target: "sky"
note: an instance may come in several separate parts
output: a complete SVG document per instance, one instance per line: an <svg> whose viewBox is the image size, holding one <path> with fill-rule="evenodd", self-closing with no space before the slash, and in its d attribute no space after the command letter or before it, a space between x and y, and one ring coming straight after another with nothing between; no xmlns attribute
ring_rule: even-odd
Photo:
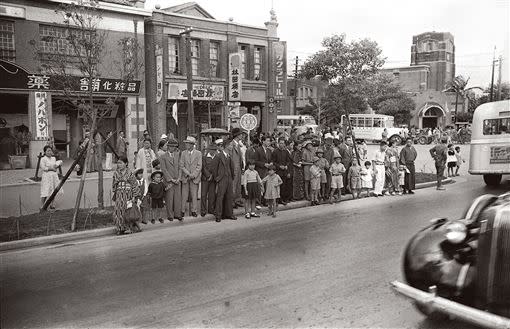
<svg viewBox="0 0 510 329"><path fill-rule="evenodd" d="M502 56L503 81L509 81L510 53L509 46L510 32L510 0L430 0L426 1L406 0L312 0L196 0L196 2L218 20L226 21L231 17L238 23L261 26L270 18L269 12L272 6L276 13L279 25L278 34L281 40L287 41L287 54L289 70L293 65L297 55L301 65L307 57L321 49L322 38L336 34L345 33L348 40L368 38L377 42L386 60L385 67L409 66L410 62L410 51L413 35L431 31L453 33L456 50L456 74L469 78L469 86L489 86L491 77L491 66L495 47L496 58ZM187 2L175 0L146 0L146 9L152 9L156 3L162 8ZM496 66L496 81L498 71Z"/></svg>

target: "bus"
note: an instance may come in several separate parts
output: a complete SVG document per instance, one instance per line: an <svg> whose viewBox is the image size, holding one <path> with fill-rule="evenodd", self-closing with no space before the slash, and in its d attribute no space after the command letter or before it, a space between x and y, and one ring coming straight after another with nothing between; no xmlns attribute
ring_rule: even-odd
<svg viewBox="0 0 510 329"><path fill-rule="evenodd" d="M495 186L500 184L503 174L510 174L510 100L493 102L480 105L474 112L472 124L469 166L469 173L473 175L482 175L487 186Z"/></svg>
<svg viewBox="0 0 510 329"><path fill-rule="evenodd" d="M292 128L297 128L298 134L302 134L307 132L311 128L314 134L318 132L318 126L313 116L309 115L277 115L277 129L280 131L286 131L290 133Z"/></svg>
<svg viewBox="0 0 510 329"><path fill-rule="evenodd" d="M378 114L352 114L349 115L353 132L356 140L362 140L376 142L381 141L384 129L386 128L388 133L388 140L400 145L406 136L406 128L400 128L394 127L394 118L393 116ZM344 114L341 118L341 124L345 129L349 129L349 125L346 121Z"/></svg>

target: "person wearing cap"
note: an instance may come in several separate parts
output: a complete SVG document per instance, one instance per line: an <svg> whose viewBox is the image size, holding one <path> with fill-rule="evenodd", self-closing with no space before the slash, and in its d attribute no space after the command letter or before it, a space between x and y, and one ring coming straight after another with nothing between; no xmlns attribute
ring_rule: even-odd
<svg viewBox="0 0 510 329"><path fill-rule="evenodd" d="M164 206L165 192L166 186L163 179L163 173L160 171L154 171L151 175L151 182L148 187L147 195L150 197L151 203L151 223L154 224L156 219L163 224L164 210L163 211Z"/></svg>
<svg viewBox="0 0 510 329"><path fill-rule="evenodd" d="M179 165L179 161L180 155L178 149L178 142L174 139L170 139L167 144L168 149L167 152L160 157L160 164L163 175L164 182L166 183L165 200L167 219L171 222L175 218L181 221L184 219L181 215L181 171Z"/></svg>
<svg viewBox="0 0 510 329"><path fill-rule="evenodd" d="M190 212L193 217L197 217L198 209L198 191L202 170L202 153L195 149L196 140L193 136L189 136L184 140L185 148L187 149L181 152L180 163L181 172L182 192L182 203L181 208L183 217L184 215L189 196L191 195L192 204L191 202Z"/></svg>
<svg viewBox="0 0 510 329"><path fill-rule="evenodd" d="M243 169L243 156L241 150L241 145L240 143L243 137L243 133L240 128L233 128L231 134L232 132L232 141L229 146L228 150L232 158L234 168L233 185L233 190L234 208L236 208L243 205L241 199L241 177Z"/></svg>
<svg viewBox="0 0 510 329"><path fill-rule="evenodd" d="M160 141L168 141L168 136L166 134L162 134L160 138Z"/></svg>
<svg viewBox="0 0 510 329"><path fill-rule="evenodd" d="M314 148L313 144L311 140L307 140L303 142L302 161L303 170L304 176L304 194L305 198L309 201L311 200L311 191L310 182L311 178L310 169L313 164L313 159L315 156Z"/></svg>
<svg viewBox="0 0 510 329"><path fill-rule="evenodd" d="M321 200L325 200L326 196L326 189L327 179L326 170L329 170L330 164L324 157L324 151L322 148L318 148L316 152L316 156L319 158L318 165L320 169L321 175L321 183L320 198Z"/></svg>
<svg viewBox="0 0 510 329"><path fill-rule="evenodd" d="M217 186L215 214L215 218L216 222L221 222L222 219L230 219L234 220L238 219L233 214L233 190L232 185L234 173L232 158L225 149L226 142L219 138L215 143L218 149L218 154L212 159L212 168L213 176Z"/></svg>
<svg viewBox="0 0 510 329"><path fill-rule="evenodd" d="M292 197L291 177L292 161L290 154L286 148L286 144L285 139L282 137L278 139L278 146L272 153L272 161L276 169L276 172L282 181L281 188L281 194L278 200L279 203L285 205L289 202Z"/></svg>
<svg viewBox="0 0 510 329"><path fill-rule="evenodd" d="M310 177L311 199L311 204L312 206L321 204L319 202L319 197L321 185L321 171L319 167L319 157L315 156L313 156L312 160L312 164L310 168Z"/></svg>
<svg viewBox="0 0 510 329"><path fill-rule="evenodd" d="M214 214L216 194L216 184L214 180L212 164L214 158L217 154L217 146L214 144L212 144L207 147L206 153L205 151L202 158L201 188L201 216L204 217L207 213Z"/></svg>
<svg viewBox="0 0 510 329"><path fill-rule="evenodd" d="M346 170L342 163L340 154L335 150L333 157L335 161L331 165L330 169L331 177L331 189L329 195L329 203L333 203L334 196L337 191L338 195L337 201L341 201L341 190L343 187L343 175L345 174Z"/></svg>
<svg viewBox="0 0 510 329"><path fill-rule="evenodd" d="M148 186L149 182L149 178L151 173L153 172L152 161L157 158L155 152L151 148L151 139L146 139L143 143L143 147L138 151L136 159L136 164L135 162L136 169L140 169L140 168L144 170L144 178Z"/></svg>

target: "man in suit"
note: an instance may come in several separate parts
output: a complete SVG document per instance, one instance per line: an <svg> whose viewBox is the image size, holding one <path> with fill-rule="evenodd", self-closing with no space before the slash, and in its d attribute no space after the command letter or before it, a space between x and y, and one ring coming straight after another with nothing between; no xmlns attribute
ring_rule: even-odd
<svg viewBox="0 0 510 329"><path fill-rule="evenodd" d="M233 191L232 186L234 171L232 158L225 149L225 143L221 138L215 142L218 148L218 153L212 161L212 166L213 176L217 186L215 214L216 222L221 222L222 219L230 219L234 220L238 219L233 214Z"/></svg>
<svg viewBox="0 0 510 329"><path fill-rule="evenodd" d="M232 141L229 145L228 151L232 158L233 165L234 169L233 184L233 192L234 208L237 208L237 206L242 206L241 197L241 178L243 169L243 156L241 152L240 142L243 137L243 133L240 128L234 128L232 131Z"/></svg>
<svg viewBox="0 0 510 329"><path fill-rule="evenodd" d="M179 165L179 151L177 150L178 142L174 139L170 139L168 142L168 151L159 158L160 162L161 170L163 173L163 178L166 184L165 200L168 219L170 222L175 218L180 221L184 220L181 214L181 171Z"/></svg>
<svg viewBox="0 0 510 329"><path fill-rule="evenodd" d="M181 208L183 217L184 215L189 195L191 195L192 204L190 210L190 212L193 217L197 217L198 209L198 190L201 177L202 167L202 156L201 152L195 149L196 139L189 135L184 142L187 149L181 152L180 162L182 189L182 203Z"/></svg>
<svg viewBox="0 0 510 329"><path fill-rule="evenodd" d="M281 196L278 202L285 205L289 202L292 194L291 190L290 171L292 168L292 160L288 151L286 147L285 139L281 136L278 140L278 147L272 153L272 161L276 168L276 173L279 175L283 182L281 188Z"/></svg>
<svg viewBox="0 0 510 329"><path fill-rule="evenodd" d="M262 179L267 175L268 168L273 165L272 160L272 152L270 148L271 141L271 137L267 136L262 138L262 146L256 149L255 158L255 164L256 170L259 174Z"/></svg>
<svg viewBox="0 0 510 329"><path fill-rule="evenodd" d="M215 144L208 145L208 147L202 158L201 193L201 216L204 217L207 213L214 214L216 195L216 184L214 179L213 172L212 163L214 158L217 154L217 148Z"/></svg>
<svg viewBox="0 0 510 329"><path fill-rule="evenodd" d="M353 141L351 136L347 136L346 138L345 136L345 141L340 144L339 147L339 153L342 158L342 161L341 161L345 168L347 173L348 173L354 157ZM350 190L348 182L348 175L346 174L343 176L344 182L344 195L347 191L351 191Z"/></svg>

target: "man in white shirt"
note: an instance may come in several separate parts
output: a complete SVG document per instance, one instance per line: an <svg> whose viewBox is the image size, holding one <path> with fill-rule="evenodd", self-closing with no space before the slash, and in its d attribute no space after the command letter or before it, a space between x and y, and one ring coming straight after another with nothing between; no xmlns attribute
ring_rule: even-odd
<svg viewBox="0 0 510 329"><path fill-rule="evenodd" d="M374 191L374 196L382 196L382 194L385 182L385 160L386 156L387 142L383 141L380 144L380 149L376 151L374 157L373 162L375 178Z"/></svg>

